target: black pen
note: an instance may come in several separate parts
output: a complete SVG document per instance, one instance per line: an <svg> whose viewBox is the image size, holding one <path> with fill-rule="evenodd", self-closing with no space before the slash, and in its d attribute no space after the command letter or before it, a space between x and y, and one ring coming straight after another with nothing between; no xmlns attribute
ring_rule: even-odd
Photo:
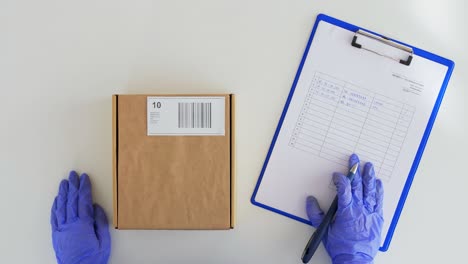
<svg viewBox="0 0 468 264"><path fill-rule="evenodd" d="M303 263L308 263L314 254L327 230L336 213L338 205L338 197L336 195L328 211L324 217L321 223L312 235L307 244L304 250L302 255L302 259ZM350 181L352 181L356 173L360 163L356 163L349 171L347 176Z"/></svg>

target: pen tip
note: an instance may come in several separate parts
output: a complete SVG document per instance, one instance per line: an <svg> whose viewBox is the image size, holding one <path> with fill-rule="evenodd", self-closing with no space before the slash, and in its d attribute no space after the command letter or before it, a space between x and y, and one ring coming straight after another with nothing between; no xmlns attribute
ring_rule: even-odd
<svg viewBox="0 0 468 264"><path fill-rule="evenodd" d="M359 162L355 164L355 166L354 164L350 170L351 173L355 174L356 173L359 166Z"/></svg>

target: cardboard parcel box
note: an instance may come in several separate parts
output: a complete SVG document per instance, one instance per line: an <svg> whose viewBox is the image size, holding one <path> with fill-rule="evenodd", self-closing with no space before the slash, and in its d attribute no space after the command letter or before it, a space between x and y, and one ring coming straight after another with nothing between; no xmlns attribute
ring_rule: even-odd
<svg viewBox="0 0 468 264"><path fill-rule="evenodd" d="M113 95L113 200L114 204L113 223L114 227L120 229L229 229L234 227L235 177L234 128L234 95Z"/></svg>

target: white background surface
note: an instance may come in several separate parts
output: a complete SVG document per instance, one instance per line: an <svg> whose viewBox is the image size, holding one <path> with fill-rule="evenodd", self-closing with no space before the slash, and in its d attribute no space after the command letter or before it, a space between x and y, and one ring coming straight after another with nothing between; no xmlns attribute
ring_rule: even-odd
<svg viewBox="0 0 468 264"><path fill-rule="evenodd" d="M149 1L99 0L68 1L48 0L39 1L1 0L0 5L0 243L2 263L55 263L49 223L49 211L60 181L72 169L88 172L92 178L94 199L106 209L109 216L112 212L111 165L111 93L217 93L232 92L237 94L238 200L238 225L234 231L112 231L112 251L110 263L299 263L302 250L313 229L307 226L251 205L249 201L317 13L324 13L387 35L452 59L456 66L389 251L378 255L375 263L459 263L464 261L468 234L465 198L468 181L466 174L467 124L468 52L467 16L468 4L464 1L377 1L373 0L337 1L304 0L300 1L252 0ZM312 263L331 263L322 246Z"/></svg>

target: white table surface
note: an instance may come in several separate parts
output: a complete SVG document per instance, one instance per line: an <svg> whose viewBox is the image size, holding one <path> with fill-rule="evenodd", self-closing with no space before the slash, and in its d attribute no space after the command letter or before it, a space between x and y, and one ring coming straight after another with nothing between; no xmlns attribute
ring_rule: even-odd
<svg viewBox="0 0 468 264"><path fill-rule="evenodd" d="M375 263L460 263L466 257L467 216L465 200L468 177L466 173L468 75L467 1L445 1L305 0L299 1L259 0L140 1L120 0L44 1L0 0L0 210L0 263L55 263L49 221L50 208L60 180L72 169L89 173L92 178L94 199L112 215L111 140L111 93L237 93L237 148L238 226L231 231L111 231L112 245L111 263L299 263L303 248L312 231L308 226L251 205L249 201L317 13L324 13L387 35L454 60L456 66L389 251L378 255ZM322 246L312 263L331 263Z"/></svg>

